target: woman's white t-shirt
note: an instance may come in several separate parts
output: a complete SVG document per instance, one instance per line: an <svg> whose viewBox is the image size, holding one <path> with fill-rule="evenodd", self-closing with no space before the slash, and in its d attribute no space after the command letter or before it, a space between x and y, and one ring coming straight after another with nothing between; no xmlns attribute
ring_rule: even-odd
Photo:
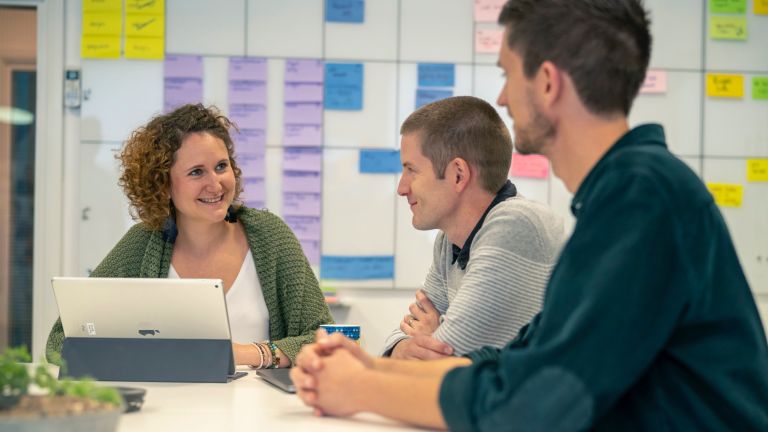
<svg viewBox="0 0 768 432"><path fill-rule="evenodd" d="M226 295L227 308L232 339L234 343L248 344L252 342L269 340L269 313L264 298L251 251L249 249L238 275ZM168 278L173 279L180 278L172 264L169 269Z"/></svg>

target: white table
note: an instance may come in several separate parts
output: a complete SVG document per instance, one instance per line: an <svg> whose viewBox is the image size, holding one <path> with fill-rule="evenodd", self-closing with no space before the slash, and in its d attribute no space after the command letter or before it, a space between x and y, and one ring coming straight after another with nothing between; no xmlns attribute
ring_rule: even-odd
<svg viewBox="0 0 768 432"><path fill-rule="evenodd" d="M373 431L418 430L373 414L362 414L349 418L316 417L296 396L284 392L265 382L250 370L248 375L226 384L152 383L106 383L110 385L143 388L147 390L143 406L140 411L122 415L118 431L123 432L140 431L144 432L181 430L185 432L206 431L293 432L309 430L318 432L327 431Z"/></svg>

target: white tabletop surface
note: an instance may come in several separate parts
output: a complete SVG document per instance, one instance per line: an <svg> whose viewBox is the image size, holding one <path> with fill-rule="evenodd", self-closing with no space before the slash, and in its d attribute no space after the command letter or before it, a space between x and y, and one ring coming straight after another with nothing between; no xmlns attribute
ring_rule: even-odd
<svg viewBox="0 0 768 432"><path fill-rule="evenodd" d="M145 388L147 392L141 411L122 415L117 431L124 432L140 431L144 432L182 430L186 432L203 431L247 431L252 432L321 431L373 431L416 430L373 414L362 414L349 418L316 417L295 395L286 393L265 382L251 370L248 375L226 384L156 383L133 382L119 383L104 383L110 385Z"/></svg>

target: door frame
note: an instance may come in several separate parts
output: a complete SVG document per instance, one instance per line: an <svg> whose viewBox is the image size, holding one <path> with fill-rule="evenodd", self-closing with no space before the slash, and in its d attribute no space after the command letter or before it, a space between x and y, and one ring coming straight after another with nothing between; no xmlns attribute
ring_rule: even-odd
<svg viewBox="0 0 768 432"><path fill-rule="evenodd" d="M65 0L0 0L0 5L35 7L37 11L37 35L36 118L34 215L33 294L32 356L36 361L43 355L48 332L58 314L54 296L50 287L50 277L63 275L63 244L65 180L65 159L63 91L64 58L65 48Z"/></svg>

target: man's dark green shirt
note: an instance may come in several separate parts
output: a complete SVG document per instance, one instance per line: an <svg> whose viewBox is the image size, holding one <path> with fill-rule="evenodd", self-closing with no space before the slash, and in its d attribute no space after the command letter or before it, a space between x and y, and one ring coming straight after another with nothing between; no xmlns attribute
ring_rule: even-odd
<svg viewBox="0 0 768 432"><path fill-rule="evenodd" d="M454 430L711 430L768 431L768 348L763 327L724 220L706 188L695 174L667 150L663 130L659 125L643 125L628 132L601 158L579 187L571 206L578 222L550 278L541 313L508 345L501 350L486 348L471 354L473 366L452 370L445 377L440 390L440 408L449 427Z"/></svg>

